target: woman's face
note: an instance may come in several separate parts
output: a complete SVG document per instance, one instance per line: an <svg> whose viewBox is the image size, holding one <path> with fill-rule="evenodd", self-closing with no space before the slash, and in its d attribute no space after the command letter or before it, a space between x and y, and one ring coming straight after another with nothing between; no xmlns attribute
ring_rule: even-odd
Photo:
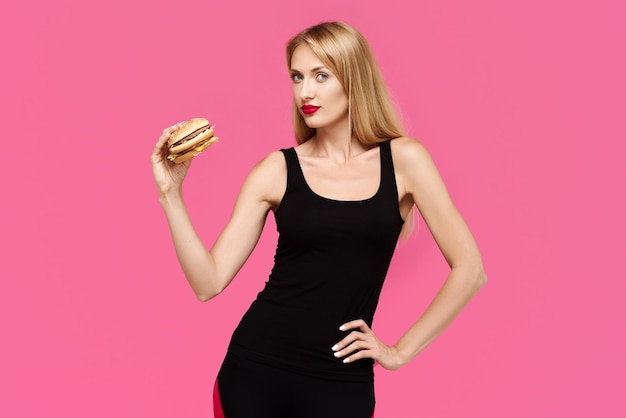
<svg viewBox="0 0 626 418"><path fill-rule="evenodd" d="M335 126L342 123L347 123L348 117L348 98L338 78L322 63L309 46L300 44L294 51L291 61L291 74L294 100L306 124L311 128L323 128Z"/></svg>

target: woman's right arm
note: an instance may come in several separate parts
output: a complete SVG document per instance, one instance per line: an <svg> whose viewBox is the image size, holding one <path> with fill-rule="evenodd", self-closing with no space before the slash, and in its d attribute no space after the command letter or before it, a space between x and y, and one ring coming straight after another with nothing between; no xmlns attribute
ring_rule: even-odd
<svg viewBox="0 0 626 418"><path fill-rule="evenodd" d="M178 125L165 129L155 147L151 157L154 177L159 191L159 199L166 216L177 256L184 273L192 289L201 301L206 301L214 297L227 287L247 259L257 243L269 211L278 207L286 186L286 166L281 152L273 152L255 166L244 182L237 199L230 219L210 250L205 247L194 228L183 200L182 183L187 173L191 161L175 164L167 160L167 140L170 134Z"/></svg>

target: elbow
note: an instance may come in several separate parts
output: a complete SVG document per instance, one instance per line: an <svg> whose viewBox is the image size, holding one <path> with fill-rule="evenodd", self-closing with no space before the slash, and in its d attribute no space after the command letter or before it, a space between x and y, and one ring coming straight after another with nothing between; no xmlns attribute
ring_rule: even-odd
<svg viewBox="0 0 626 418"><path fill-rule="evenodd" d="M458 269L460 276L467 287L469 289L474 293L481 289L487 282L487 276L481 264L477 265L468 265L462 268Z"/></svg>
<svg viewBox="0 0 626 418"><path fill-rule="evenodd" d="M197 298L201 302L206 302L214 298L223 292L233 278L226 277L217 274L207 277L208 276L196 277L194 281L188 280Z"/></svg>
<svg viewBox="0 0 626 418"><path fill-rule="evenodd" d="M197 299L201 302L206 302L212 299L217 296L221 293L223 289L214 289L210 290L198 291L195 292Z"/></svg>
<svg viewBox="0 0 626 418"><path fill-rule="evenodd" d="M217 295L211 295L207 293L196 293L197 299L201 302L206 302L210 300Z"/></svg>
<svg viewBox="0 0 626 418"><path fill-rule="evenodd" d="M484 270L481 267L475 275L475 281L477 289L479 289L483 287L487 282L488 281L487 276Z"/></svg>

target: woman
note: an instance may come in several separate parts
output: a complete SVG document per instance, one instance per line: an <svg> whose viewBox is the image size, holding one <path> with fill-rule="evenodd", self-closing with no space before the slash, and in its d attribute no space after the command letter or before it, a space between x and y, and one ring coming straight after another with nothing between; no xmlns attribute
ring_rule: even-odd
<svg viewBox="0 0 626 418"><path fill-rule="evenodd" d="M266 286L249 308L234 333L215 386L215 416L290 418L372 417L374 412L373 363L394 371L409 362L447 326L486 281L479 251L465 222L455 208L427 151L420 143L404 136L367 43L356 29L336 21L310 27L293 38L287 45L287 62L292 80L297 147L271 153L255 166L243 184L231 218L209 251L205 248L193 228L182 198L181 186L190 163L172 164L167 161L165 144L175 125L164 130L152 154L153 171L178 258L187 279L200 300L206 301L218 295L230 283L257 243L269 211L274 213L279 233L275 263ZM401 229L407 229L414 205L419 210L451 268L450 275L425 312L394 345L382 344L370 328L380 292Z"/></svg>

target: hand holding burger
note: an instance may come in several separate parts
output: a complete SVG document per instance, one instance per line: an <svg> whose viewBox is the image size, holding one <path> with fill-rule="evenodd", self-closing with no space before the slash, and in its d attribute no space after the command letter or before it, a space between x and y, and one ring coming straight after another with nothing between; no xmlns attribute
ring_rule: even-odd
<svg viewBox="0 0 626 418"><path fill-rule="evenodd" d="M192 158L207 148L219 138L213 136L213 128L206 119L196 118L184 122L178 123L165 129L156 143L151 156L151 160L154 178L158 189L163 194L168 194L173 191L179 190L185 177Z"/></svg>
<svg viewBox="0 0 626 418"><path fill-rule="evenodd" d="M169 151L168 160L176 163L180 163L188 160L198 155L219 139L213 135L213 127L206 118L194 118L183 123L175 130L171 133L168 142L168 147Z"/></svg>

